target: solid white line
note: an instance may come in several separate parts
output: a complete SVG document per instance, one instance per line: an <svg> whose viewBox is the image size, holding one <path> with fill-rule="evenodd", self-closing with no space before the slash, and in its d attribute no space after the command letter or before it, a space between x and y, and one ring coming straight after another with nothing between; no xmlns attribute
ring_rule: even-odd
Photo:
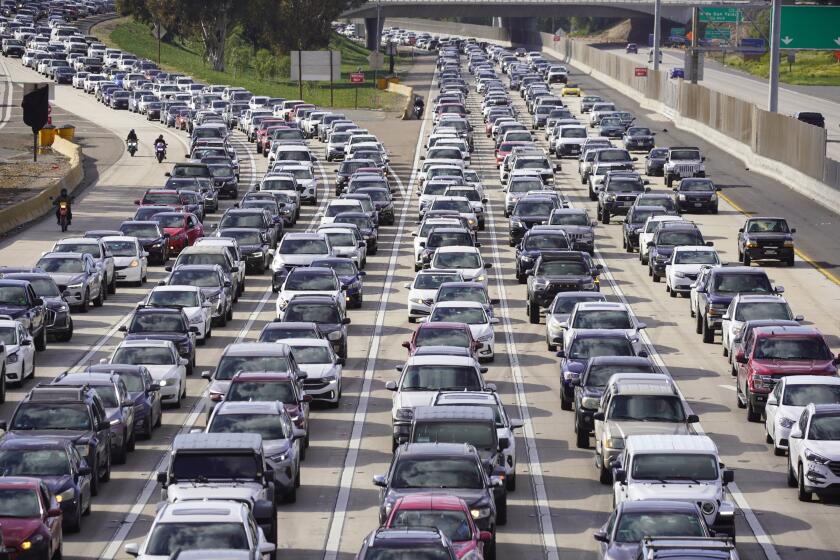
<svg viewBox="0 0 840 560"><path fill-rule="evenodd" d="M363 378L363 384L359 394L359 400L353 418L353 426L339 482L339 489L325 545L324 560L336 560L338 555L358 458L368 406L371 395L371 387L378 356L391 288L397 267L398 253L405 230L405 225L411 200L405 195L398 226L393 243L381 299L377 314ZM417 141L408 188L409 192L417 178L416 173L428 120L425 114ZM429 99L432 93L434 78L429 89Z"/></svg>

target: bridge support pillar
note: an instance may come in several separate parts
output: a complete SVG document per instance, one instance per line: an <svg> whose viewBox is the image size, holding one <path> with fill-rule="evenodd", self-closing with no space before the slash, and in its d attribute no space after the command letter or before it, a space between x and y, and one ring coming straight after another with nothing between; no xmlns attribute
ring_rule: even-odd
<svg viewBox="0 0 840 560"><path fill-rule="evenodd" d="M537 31L537 22L536 18L530 17L507 17L502 19L502 27L508 31L510 38L512 44L532 44Z"/></svg>
<svg viewBox="0 0 840 560"><path fill-rule="evenodd" d="M376 50L378 46L378 42L382 36L382 31L384 27L384 18L378 18L374 17L372 18L365 18L364 22L365 26L365 32L366 48L369 50Z"/></svg>

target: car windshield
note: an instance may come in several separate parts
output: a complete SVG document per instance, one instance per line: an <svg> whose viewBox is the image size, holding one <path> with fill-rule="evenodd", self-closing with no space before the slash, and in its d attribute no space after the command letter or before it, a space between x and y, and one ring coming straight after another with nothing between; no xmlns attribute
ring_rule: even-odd
<svg viewBox="0 0 840 560"><path fill-rule="evenodd" d="M473 538L470 524L464 512L459 510L426 510L400 509L394 515L389 526L395 528L419 529L436 528L450 540L456 542L467 541ZM407 558L410 556L389 556L386 558ZM411 553L410 558L415 559L418 557Z"/></svg>
<svg viewBox="0 0 840 560"><path fill-rule="evenodd" d="M679 191L704 192L714 192L716 189L714 183L709 180L699 180L695 179L689 180L685 179L680 182Z"/></svg>
<svg viewBox="0 0 840 560"><path fill-rule="evenodd" d="M518 159L515 165L515 169L550 169L550 166L547 160L541 159Z"/></svg>
<svg viewBox="0 0 840 560"><path fill-rule="evenodd" d="M799 337L783 336L776 337L762 337L757 340L753 358L764 360L816 360L820 361L831 360L832 356L830 351L822 337L816 336Z"/></svg>
<svg viewBox="0 0 840 560"><path fill-rule="evenodd" d="M618 126L622 126L620 118L614 117L610 117L608 118L602 118L600 122L601 126L603 127Z"/></svg>
<svg viewBox="0 0 840 560"><path fill-rule="evenodd" d="M840 403L840 385L815 384L813 385L788 385L785 389L782 404L792 406L804 407L811 403L816 405L823 404L836 404Z"/></svg>
<svg viewBox="0 0 840 560"><path fill-rule="evenodd" d="M472 246L473 242L472 235L468 232L464 231L462 232L434 232L429 235L426 245L427 248L432 247L459 246Z"/></svg>
<svg viewBox="0 0 840 560"><path fill-rule="evenodd" d="M579 128L575 127L573 128L565 128L560 131L560 136L563 138L587 138L587 133L585 128Z"/></svg>
<svg viewBox="0 0 840 560"><path fill-rule="evenodd" d="M309 271L304 268L298 268L291 273L285 282L284 289L292 291L337 291L339 288L336 278L333 274L326 274L319 272Z"/></svg>
<svg viewBox="0 0 840 560"><path fill-rule="evenodd" d="M527 198L519 201L514 209L513 216L532 217L547 217L556 207L553 202L542 200L538 201L532 200L527 200Z"/></svg>
<svg viewBox="0 0 840 560"><path fill-rule="evenodd" d="M129 332L136 333L161 332L185 332L187 329L181 314L167 313L159 313L140 313L135 315L134 319L129 327Z"/></svg>
<svg viewBox="0 0 840 560"><path fill-rule="evenodd" d="M787 320L791 320L792 318L788 305L783 301L777 302L742 302L737 305L734 319L738 321L763 320L770 319Z"/></svg>
<svg viewBox="0 0 840 560"><path fill-rule="evenodd" d="M668 512L657 513L653 512L625 512L620 515L615 533L615 541L622 543L638 543L645 537L706 537L707 534L698 516L686 513Z"/></svg>
<svg viewBox="0 0 840 560"><path fill-rule="evenodd" d="M287 439L291 435L286 433L281 416L274 414L216 414L212 419L207 429L207 433L256 433L261 435L264 441L269 440Z"/></svg>
<svg viewBox="0 0 840 560"><path fill-rule="evenodd" d="M452 557L450 552L441 546L426 546L413 544L409 546L393 546L390 542L386 547L378 548L369 548L365 554L365 560L450 560Z"/></svg>
<svg viewBox="0 0 840 560"><path fill-rule="evenodd" d="M684 410L680 398L676 396L658 395L616 395L611 401L606 415L609 420L616 421L655 422L682 422L686 420Z"/></svg>
<svg viewBox="0 0 840 560"><path fill-rule="evenodd" d="M56 252L79 253L86 253L91 255L95 258L101 258L101 252L99 244L89 243L57 243L53 250Z"/></svg>
<svg viewBox="0 0 840 560"><path fill-rule="evenodd" d="M126 390L129 392L141 392L145 391L145 384L141 373L125 372L120 372L120 379L124 382Z"/></svg>
<svg viewBox="0 0 840 560"><path fill-rule="evenodd" d="M482 267L480 255L475 252L443 252L439 251L435 253L434 261L434 265L439 268L466 269L476 269Z"/></svg>
<svg viewBox="0 0 840 560"><path fill-rule="evenodd" d="M589 269L583 262L577 261L553 260L542 261L539 268L536 272L537 275L558 276L580 276L589 274Z"/></svg>
<svg viewBox="0 0 840 560"><path fill-rule="evenodd" d="M574 339L567 353L567 358L575 360L585 360L593 357L604 356L635 356L631 342L625 338L615 337L584 337Z"/></svg>
<svg viewBox="0 0 840 560"><path fill-rule="evenodd" d="M677 251L674 256L674 264L704 264L713 265L720 264L719 257L715 251Z"/></svg>
<svg viewBox="0 0 840 560"><path fill-rule="evenodd" d="M65 430L86 431L91 429L90 417L86 406L82 404L60 404L54 403L44 404L27 402L21 404L17 410L11 422L10 430Z"/></svg>
<svg viewBox="0 0 840 560"><path fill-rule="evenodd" d="M284 320L291 321L314 322L320 324L334 324L341 323L342 321L339 311L335 305L324 303L303 303L291 301L284 315Z"/></svg>
<svg viewBox="0 0 840 560"><path fill-rule="evenodd" d="M335 247L356 247L357 243L355 236L351 233L347 232L348 233L337 231L331 232L327 231L326 235L329 240L331 245Z"/></svg>
<svg viewBox="0 0 840 560"><path fill-rule="evenodd" d="M343 201L331 204L326 208L324 212L324 216L329 217L334 217L339 214L343 212L347 212L358 211L360 205L355 203L350 203Z"/></svg>
<svg viewBox="0 0 840 560"><path fill-rule="evenodd" d="M181 214L167 214L157 213L152 217L164 228L173 228L178 229L186 227L186 223L185 216Z"/></svg>
<svg viewBox="0 0 840 560"><path fill-rule="evenodd" d="M414 342L417 347L426 346L446 346L461 347L465 348L470 347L471 343L470 338L466 332L460 329L445 329L426 328L418 330Z"/></svg>
<svg viewBox="0 0 840 560"><path fill-rule="evenodd" d="M406 368L402 382L402 391L435 391L447 389L464 390L481 390L482 386L476 370L473 366L425 365L413 365Z"/></svg>
<svg viewBox="0 0 840 560"><path fill-rule="evenodd" d="M169 557L181 550L200 550L213 549L236 550L249 550L250 546L244 524L236 522L203 522L168 522L155 524L146 546L145 555ZM240 475L233 478L245 478Z"/></svg>
<svg viewBox="0 0 840 560"><path fill-rule="evenodd" d="M0 518L39 518L42 514L39 496L33 488L8 488L6 489L0 489Z"/></svg>
<svg viewBox="0 0 840 560"><path fill-rule="evenodd" d="M430 322L457 322L475 325L488 323L487 317L482 307L457 307L441 306L435 308L430 318Z"/></svg>
<svg viewBox="0 0 840 560"><path fill-rule="evenodd" d="M26 290L23 286L0 286L0 304L12 306L24 306L28 305L28 300Z"/></svg>
<svg viewBox="0 0 840 560"><path fill-rule="evenodd" d="M50 277L28 277L27 279L31 284L38 297L56 297L61 295L55 282Z"/></svg>
<svg viewBox="0 0 840 560"><path fill-rule="evenodd" d="M697 454L651 454L636 454L632 460L632 478L636 480L655 480L659 481L680 480L698 481L702 480L711 481L718 479L718 460L715 455Z"/></svg>
<svg viewBox="0 0 840 560"><path fill-rule="evenodd" d="M577 303L582 302L600 302L605 300L604 296L599 294L594 294L592 295L570 296L562 296L555 299L551 312L554 314L570 314Z"/></svg>
<svg viewBox="0 0 840 560"><path fill-rule="evenodd" d="M134 257L138 256L137 246L134 241L106 241L104 243L107 249L116 257Z"/></svg>
<svg viewBox="0 0 840 560"><path fill-rule="evenodd" d="M639 127L632 127L627 130L628 136L647 136L651 135L651 131L649 128Z"/></svg>
<svg viewBox="0 0 840 560"><path fill-rule="evenodd" d="M605 191L610 192L644 192L644 185L639 179L629 178L611 178L606 187ZM601 168L599 166L598 171L600 172Z"/></svg>
<svg viewBox="0 0 840 560"><path fill-rule="evenodd" d="M430 209L433 210L450 210L461 213L472 213L472 208L467 200L435 199Z"/></svg>
<svg viewBox="0 0 840 560"><path fill-rule="evenodd" d="M434 182L427 182L424 188L423 193L425 195L442 195L446 191L450 184L451 183L445 182L438 183Z"/></svg>
<svg viewBox="0 0 840 560"><path fill-rule="evenodd" d="M584 213L553 213L550 218L549 225L563 225L586 226L590 225L587 215Z"/></svg>
<svg viewBox="0 0 840 560"><path fill-rule="evenodd" d="M284 179L267 178L262 182L260 189L263 190L295 190L295 182L292 178Z"/></svg>
<svg viewBox="0 0 840 560"><path fill-rule="evenodd" d="M474 459L468 457L463 459L457 458L404 458L399 461L394 471L391 483L392 488L419 488L442 489L450 488L465 489L484 489L484 479L478 465Z"/></svg>
<svg viewBox="0 0 840 560"><path fill-rule="evenodd" d="M656 241L656 246L677 246L698 245L702 245L702 239L699 232L693 231L686 232L684 231L662 231L659 235Z"/></svg>
<svg viewBox="0 0 840 560"><path fill-rule="evenodd" d="M307 238L303 239L299 238L284 238L281 243L277 252L281 254L295 254L299 255L310 254L326 254L329 252L326 241L322 239Z"/></svg>
<svg viewBox="0 0 840 560"><path fill-rule="evenodd" d="M541 234L537 235L530 235L525 238L523 245L523 249L528 250L536 250L553 249L564 250L569 249L569 245L568 240L565 235L549 234Z"/></svg>
<svg viewBox="0 0 840 560"><path fill-rule="evenodd" d="M627 162L632 160L629 153L623 150L613 150L605 149L598 152L598 160L600 163L611 162Z"/></svg>
<svg viewBox="0 0 840 560"><path fill-rule="evenodd" d="M219 225L219 229L232 228L250 228L261 229L265 227L265 218L261 211L260 213L238 214L227 213L222 219Z"/></svg>
<svg viewBox="0 0 840 560"><path fill-rule="evenodd" d="M143 204L148 205L172 205L177 206L181 204L181 197L176 193L146 193L143 198Z"/></svg>
<svg viewBox="0 0 840 560"><path fill-rule="evenodd" d="M636 364L632 365L612 364L597 364L589 367L584 384L591 387L605 387L611 376L616 373L656 373L652 365L646 365Z"/></svg>
<svg viewBox="0 0 840 560"><path fill-rule="evenodd" d="M700 160L700 153L695 150L672 150L670 153L670 160Z"/></svg>
<svg viewBox="0 0 840 560"><path fill-rule="evenodd" d="M464 286L444 286L438 291L436 302L449 301L467 301L476 302L484 304L488 303L487 293L483 287L479 285L468 285Z"/></svg>
<svg viewBox="0 0 840 560"><path fill-rule="evenodd" d="M114 364L143 365L173 365L176 363L174 355L168 347L142 347L126 346L117 349L114 354L110 362Z"/></svg>
<svg viewBox="0 0 840 560"><path fill-rule="evenodd" d="M348 261L317 261L313 262L312 266L330 268L340 277L356 276L358 270L352 261L346 260Z"/></svg>
<svg viewBox="0 0 840 560"><path fill-rule="evenodd" d="M310 346L293 346L292 348L293 356L298 364L330 364L333 362L329 349L325 346Z"/></svg>
<svg viewBox="0 0 840 560"><path fill-rule="evenodd" d="M808 434L808 440L836 441L840 441L840 415L833 414L829 415L813 415Z"/></svg>
<svg viewBox="0 0 840 560"><path fill-rule="evenodd" d="M509 191L513 193L523 193L534 190L542 190L544 187L543 183L538 179L532 180L520 180L512 182L510 186Z"/></svg>
<svg viewBox="0 0 840 560"><path fill-rule="evenodd" d="M748 273L746 274L721 274L715 275L713 282L713 291L719 293L772 293L772 288L770 282L765 274L760 274Z"/></svg>
<svg viewBox="0 0 840 560"><path fill-rule="evenodd" d="M71 474L67 453L62 449L12 449L8 450L0 450L0 473L4 476L18 476L37 477L62 476Z"/></svg>
<svg viewBox="0 0 840 560"><path fill-rule="evenodd" d="M595 310L579 310L576 314L572 327L579 329L633 329L633 322L628 312L624 310L611 310L597 309Z"/></svg>
<svg viewBox="0 0 840 560"><path fill-rule="evenodd" d="M751 233L788 233L789 229L785 220L783 219L754 219L749 221L749 225L747 231Z"/></svg>
<svg viewBox="0 0 840 560"><path fill-rule="evenodd" d="M481 450L495 450L497 446L495 422L491 423L475 422L416 422L412 434L412 442L419 443L466 443L472 445Z"/></svg>
<svg viewBox="0 0 840 560"><path fill-rule="evenodd" d="M216 380L231 380L235 374L241 372L287 372L289 368L289 364L286 356L235 356L227 355L222 358L219 363L214 376Z"/></svg>
<svg viewBox="0 0 840 560"><path fill-rule="evenodd" d="M285 403L297 403L298 401L295 391L290 381L286 380L280 381L241 381L232 383L225 398L226 401L277 401Z"/></svg>
<svg viewBox="0 0 840 560"><path fill-rule="evenodd" d="M221 286L221 280L216 271L211 269L205 270L185 270L180 268L173 271L169 280L169 285L186 285L207 288L216 288Z"/></svg>
<svg viewBox="0 0 840 560"><path fill-rule="evenodd" d="M259 230L229 230L222 232L222 236L236 239L240 245L260 245L262 241Z"/></svg>

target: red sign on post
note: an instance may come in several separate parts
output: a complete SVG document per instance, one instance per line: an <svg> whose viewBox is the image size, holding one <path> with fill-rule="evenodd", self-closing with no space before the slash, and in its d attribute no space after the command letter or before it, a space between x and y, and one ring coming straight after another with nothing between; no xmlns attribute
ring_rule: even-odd
<svg viewBox="0 0 840 560"><path fill-rule="evenodd" d="M561 40L561 36L559 35L554 35L553 37L553 41L555 42L559 42Z"/></svg>
<svg viewBox="0 0 840 560"><path fill-rule="evenodd" d="M364 73L351 73L350 76L350 82L353 83L362 83L366 80L365 79Z"/></svg>
<svg viewBox="0 0 840 560"><path fill-rule="evenodd" d="M840 51L835 51L834 53L834 57L839 63L840 61Z"/></svg>
<svg viewBox="0 0 840 560"><path fill-rule="evenodd" d="M647 77L648 73L648 69L645 67L635 67L635 76L638 77Z"/></svg>

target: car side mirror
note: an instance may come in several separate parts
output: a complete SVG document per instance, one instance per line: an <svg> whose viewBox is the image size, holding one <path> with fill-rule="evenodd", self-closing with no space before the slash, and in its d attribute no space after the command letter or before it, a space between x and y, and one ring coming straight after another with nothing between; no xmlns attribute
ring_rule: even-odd
<svg viewBox="0 0 840 560"><path fill-rule="evenodd" d="M593 537L596 541L606 543L608 542L608 537L605 531L601 530L598 530L593 533Z"/></svg>
<svg viewBox="0 0 840 560"><path fill-rule="evenodd" d="M310 403L314 400L313 399L312 395L308 394L304 394L301 398L301 401L305 403Z"/></svg>
<svg viewBox="0 0 840 560"><path fill-rule="evenodd" d="M728 469L723 471L723 484L725 485L734 482L735 478L735 474L734 471Z"/></svg>
<svg viewBox="0 0 840 560"><path fill-rule="evenodd" d="M405 341L400 345L403 347L407 349L410 349L410 345L411 346L409 341Z"/></svg>
<svg viewBox="0 0 840 560"><path fill-rule="evenodd" d="M748 362L745 355L743 351L738 351L735 356L735 361L738 363L744 364Z"/></svg>
<svg viewBox="0 0 840 560"><path fill-rule="evenodd" d="M110 428L110 423L108 420L97 423L97 430L100 431L109 430Z"/></svg>
<svg viewBox="0 0 840 560"><path fill-rule="evenodd" d="M604 421L605 417L604 413L602 412L597 412L593 414L593 419L599 421Z"/></svg>
<svg viewBox="0 0 840 560"><path fill-rule="evenodd" d="M202 379L208 380L208 381L212 379L212 372L208 370L204 370L206 371L202 371L201 376Z"/></svg>
<svg viewBox="0 0 840 560"><path fill-rule="evenodd" d="M491 269L493 266L493 264L491 263L485 263L484 266L485 269Z"/></svg>
<svg viewBox="0 0 840 560"><path fill-rule="evenodd" d="M563 350L558 350L555 355L560 358L565 358L566 356L565 351Z"/></svg>
<svg viewBox="0 0 840 560"><path fill-rule="evenodd" d="M168 478L168 473L165 471L158 471L156 475L156 479L158 483L164 484L167 482Z"/></svg>
<svg viewBox="0 0 840 560"><path fill-rule="evenodd" d="M833 361L834 365L840 365L840 354L838 354L838 355Z"/></svg>
<svg viewBox="0 0 840 560"><path fill-rule="evenodd" d="M32 340L30 339L22 339L20 343L21 346L28 346L32 345Z"/></svg>
<svg viewBox="0 0 840 560"><path fill-rule="evenodd" d="M230 288L232 285L231 281L227 280L226 279L223 283L223 287L228 288Z"/></svg>
<svg viewBox="0 0 840 560"><path fill-rule="evenodd" d="M346 317L342 319L342 324L347 325L351 323L351 319L348 317Z"/></svg>
<svg viewBox="0 0 840 560"><path fill-rule="evenodd" d="M151 383L149 387L149 391L159 391L161 388L161 386L157 383Z"/></svg>
<svg viewBox="0 0 840 560"><path fill-rule="evenodd" d="M139 554L139 543L129 543L124 546L125 553L131 556L137 557Z"/></svg>
<svg viewBox="0 0 840 560"><path fill-rule="evenodd" d="M706 161L706 157L704 156L702 157L701 158L701 162L705 162Z"/></svg>
<svg viewBox="0 0 840 560"><path fill-rule="evenodd" d="M397 389L397 385L395 381L391 380L391 381L386 382L385 386L386 390L392 391L396 391Z"/></svg>
<svg viewBox="0 0 840 560"><path fill-rule="evenodd" d="M712 241L708 241L704 243L706 244L705 245L710 247L714 246L714 242Z"/></svg>
<svg viewBox="0 0 840 560"><path fill-rule="evenodd" d="M774 288L774 292L777 294L781 294L784 293L785 290L783 286L779 285Z"/></svg>
<svg viewBox="0 0 840 560"><path fill-rule="evenodd" d="M500 451L504 451L504 450L509 448L510 446L510 440L506 437L502 437L504 438L499 438L498 443L499 452Z"/></svg>
<svg viewBox="0 0 840 560"><path fill-rule="evenodd" d="M121 325L118 329L119 332L124 332L124 333L128 332L128 329L126 325Z"/></svg>
<svg viewBox="0 0 840 560"><path fill-rule="evenodd" d="M621 484L625 484L627 479L627 474L626 470L622 469L615 469L613 477L615 482L617 482Z"/></svg>
<svg viewBox="0 0 840 560"><path fill-rule="evenodd" d="M385 475L374 475L373 478L373 483L375 486L383 488L387 487L387 480Z"/></svg>
<svg viewBox="0 0 840 560"><path fill-rule="evenodd" d="M803 437L801 430L798 425L794 425L791 430L789 437L791 439L802 439Z"/></svg>
<svg viewBox="0 0 840 560"><path fill-rule="evenodd" d="M796 228L791 228L790 231L791 235L792 234L796 233Z"/></svg>
<svg viewBox="0 0 840 560"><path fill-rule="evenodd" d="M699 422L699 418L697 414L692 414L687 416L687 423L691 424Z"/></svg>
<svg viewBox="0 0 840 560"><path fill-rule="evenodd" d="M200 331L198 327L196 326L190 326L189 329L190 332L196 334L196 335L200 334Z"/></svg>

